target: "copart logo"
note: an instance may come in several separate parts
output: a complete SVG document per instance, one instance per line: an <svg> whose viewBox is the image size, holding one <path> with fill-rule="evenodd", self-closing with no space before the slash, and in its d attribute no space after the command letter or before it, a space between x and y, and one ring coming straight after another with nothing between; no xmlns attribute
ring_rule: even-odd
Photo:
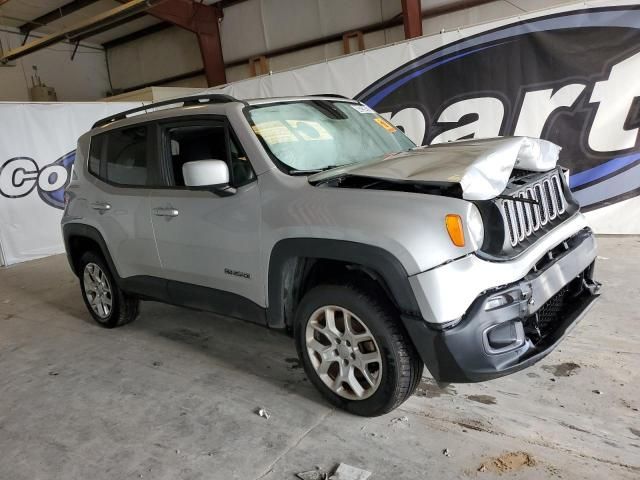
<svg viewBox="0 0 640 480"><path fill-rule="evenodd" d="M640 80L640 6L627 6L580 10L531 19L477 34L428 53L400 67L368 87L356 97L401 126L415 142L426 144L481 137L520 135L545 138L563 147L559 163L571 169L570 185L576 197L587 210L607 205L640 194Z"/></svg>
<svg viewBox="0 0 640 480"><path fill-rule="evenodd" d="M50 206L60 209L64 209L64 190L70 179L72 165L75 159L75 150L68 153L54 162L40 169L34 159L27 157L16 157L8 160L0 166L0 195L9 198L21 198L27 196L36 189L41 199Z"/></svg>

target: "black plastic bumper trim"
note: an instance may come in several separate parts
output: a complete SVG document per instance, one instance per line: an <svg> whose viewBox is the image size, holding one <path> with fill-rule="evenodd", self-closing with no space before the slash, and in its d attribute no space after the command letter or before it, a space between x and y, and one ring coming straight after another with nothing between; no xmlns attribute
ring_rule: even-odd
<svg viewBox="0 0 640 480"><path fill-rule="evenodd" d="M592 250L583 248L593 244L592 232L584 229L572 239L572 248L549 264L544 269L526 276L520 281L501 289L485 293L477 298L459 324L446 330L436 330L421 318L403 314L403 322L421 358L437 382L447 383L468 383L489 380L519 371L535 363L550 353L588 311L599 296L599 284L593 280L594 262L577 270L577 265L584 261L584 253ZM539 290L547 279L555 291L559 278L565 286L581 277L581 283L575 296L567 304L566 309L543 339L535 342L526 337L524 342L517 336L512 348L486 349L487 338L486 333L498 325L504 325L510 322L522 324L543 305L531 305L532 290ZM488 300L500 294L510 296L514 300L499 308L487 309ZM548 290L538 297L548 299Z"/></svg>

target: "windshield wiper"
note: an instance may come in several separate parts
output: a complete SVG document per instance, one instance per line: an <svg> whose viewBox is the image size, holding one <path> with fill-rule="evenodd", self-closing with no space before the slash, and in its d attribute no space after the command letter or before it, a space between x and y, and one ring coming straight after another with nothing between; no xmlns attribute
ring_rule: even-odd
<svg viewBox="0 0 640 480"><path fill-rule="evenodd" d="M510 200L518 202L527 203L535 205L540 205L540 203L536 200L527 198L519 197L514 197L507 195L497 195L495 198L507 200Z"/></svg>
<svg viewBox="0 0 640 480"><path fill-rule="evenodd" d="M317 169L302 170L296 169L290 169L288 173L293 176L301 175L301 176L314 174L337 168L344 166L349 164L344 164L340 165L332 165Z"/></svg>

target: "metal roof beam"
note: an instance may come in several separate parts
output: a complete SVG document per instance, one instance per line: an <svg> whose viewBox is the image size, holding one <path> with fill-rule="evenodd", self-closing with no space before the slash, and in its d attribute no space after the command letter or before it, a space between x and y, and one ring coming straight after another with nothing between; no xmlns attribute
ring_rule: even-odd
<svg viewBox="0 0 640 480"><path fill-rule="evenodd" d="M74 0L58 8L36 18L24 24L19 27L21 33L26 34L41 27L75 12L92 4L97 2L99 0Z"/></svg>
<svg viewBox="0 0 640 480"><path fill-rule="evenodd" d="M160 31L165 30L173 26L170 22L160 22L162 23L155 24L114 39L103 43L103 47L106 49L110 49L129 42L134 41L149 35L156 33Z"/></svg>
<svg viewBox="0 0 640 480"><path fill-rule="evenodd" d="M117 20L111 23L106 24L103 26L91 31L70 37L68 41L75 42L82 41L86 39L105 32L126 24L133 21L146 17L146 12L141 12L136 14Z"/></svg>
<svg viewBox="0 0 640 480"><path fill-rule="evenodd" d="M101 29L107 25L113 25L113 24L142 12L155 5L161 4L164 0L131 0L125 4L98 15L84 20L61 30L5 52L0 58L0 63L6 63L47 47L56 43Z"/></svg>

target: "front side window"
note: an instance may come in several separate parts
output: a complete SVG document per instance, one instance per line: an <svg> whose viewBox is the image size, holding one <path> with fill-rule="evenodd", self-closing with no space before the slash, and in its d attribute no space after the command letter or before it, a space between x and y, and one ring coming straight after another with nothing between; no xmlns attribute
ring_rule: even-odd
<svg viewBox="0 0 640 480"><path fill-rule="evenodd" d="M287 169L289 173L315 171L373 160L389 154L411 149L416 145L399 130L366 106L342 101L312 100L296 101L253 106L248 109L248 117L254 131L273 158Z"/></svg>
<svg viewBox="0 0 640 480"><path fill-rule="evenodd" d="M166 137L170 152L170 165L173 186L181 187L185 186L182 167L185 163L200 160L221 160L226 162L229 167L231 186L240 187L249 183L255 179L255 175L246 155L238 142L229 133L223 123L213 122L190 124L166 128Z"/></svg>

